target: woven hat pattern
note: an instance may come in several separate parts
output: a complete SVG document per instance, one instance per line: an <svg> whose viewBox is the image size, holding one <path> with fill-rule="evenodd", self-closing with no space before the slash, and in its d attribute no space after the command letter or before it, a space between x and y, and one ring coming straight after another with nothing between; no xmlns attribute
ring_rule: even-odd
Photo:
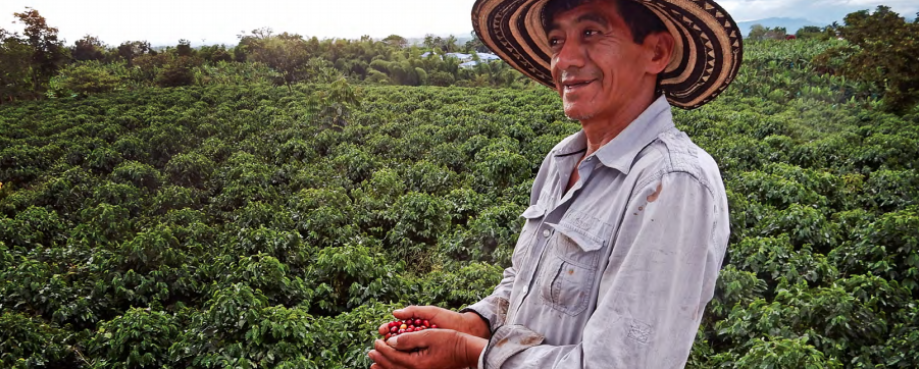
<svg viewBox="0 0 919 369"><path fill-rule="evenodd" d="M736 24L726 11L715 2L707 0L624 0L637 2L645 6L660 18L673 36L675 41L673 57L661 77L661 87L672 105L687 109L697 108L711 101L727 88L738 72L742 59L742 35ZM550 50L543 26L542 12L549 0L477 0L472 11L472 19L475 32L483 43L513 67L533 79L547 86L554 87L550 69Z"/></svg>

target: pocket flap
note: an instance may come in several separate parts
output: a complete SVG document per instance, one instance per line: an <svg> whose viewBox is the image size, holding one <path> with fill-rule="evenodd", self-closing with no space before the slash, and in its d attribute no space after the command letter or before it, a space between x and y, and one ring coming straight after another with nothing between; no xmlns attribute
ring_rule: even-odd
<svg viewBox="0 0 919 369"><path fill-rule="evenodd" d="M569 211L561 221L557 224L547 223L557 231L570 238L585 252L599 250L606 244L611 231L611 226L606 223L589 216L585 214Z"/></svg>
<svg viewBox="0 0 919 369"><path fill-rule="evenodd" d="M545 214L546 210L545 208L538 204L528 207L521 215L521 216L528 219L532 219L541 217Z"/></svg>

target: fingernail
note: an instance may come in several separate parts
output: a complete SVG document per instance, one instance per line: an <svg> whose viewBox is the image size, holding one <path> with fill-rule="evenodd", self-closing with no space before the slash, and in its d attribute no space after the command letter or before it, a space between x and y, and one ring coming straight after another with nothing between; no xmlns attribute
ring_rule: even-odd
<svg viewBox="0 0 919 369"><path fill-rule="evenodd" d="M395 312L393 313L402 313L403 311L403 309L398 309L393 311Z"/></svg>
<svg viewBox="0 0 919 369"><path fill-rule="evenodd" d="M372 350L368 352L368 356L371 360L376 361L376 354L375 350Z"/></svg>
<svg viewBox="0 0 919 369"><path fill-rule="evenodd" d="M387 341L386 342L389 346L394 347L396 346L398 338L398 336L393 336L395 337L392 337Z"/></svg>

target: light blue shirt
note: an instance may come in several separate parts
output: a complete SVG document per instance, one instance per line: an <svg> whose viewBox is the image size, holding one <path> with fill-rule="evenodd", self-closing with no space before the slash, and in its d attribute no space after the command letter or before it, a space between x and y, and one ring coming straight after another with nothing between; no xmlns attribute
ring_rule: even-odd
<svg viewBox="0 0 919 369"><path fill-rule="evenodd" d="M728 241L729 224L726 194L716 161L674 126L668 101L661 96L620 134L578 165L579 180L566 194L565 189L575 165L586 152L586 139L583 130L563 140L545 158L533 185L530 205L522 215L527 219L514 250L511 266L504 271L504 277L491 296L467 308L488 320L493 336L479 359L479 368L607 368L640 369L683 368L687 359L706 305L711 300Z"/></svg>

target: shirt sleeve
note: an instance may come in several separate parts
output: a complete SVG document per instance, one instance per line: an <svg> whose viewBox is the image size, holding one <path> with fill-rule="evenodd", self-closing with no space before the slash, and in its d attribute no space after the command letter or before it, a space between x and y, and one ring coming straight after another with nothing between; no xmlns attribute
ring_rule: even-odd
<svg viewBox="0 0 919 369"><path fill-rule="evenodd" d="M516 274L516 269L512 266L504 270L503 279L495 289L492 294L480 301L461 310L460 313L470 312L474 312L486 321L492 334L501 326L505 324L506 316L509 304L510 296Z"/></svg>
<svg viewBox="0 0 919 369"><path fill-rule="evenodd" d="M726 201L717 201L710 188L688 173L676 172L665 174L658 180L636 189L621 224L609 262L602 276L597 307L588 320L581 343L575 345L557 346L544 343L543 336L522 325L505 325L496 330L479 360L479 368L611 368L636 369L681 368L685 365L706 305L711 299L726 247L727 233Z"/></svg>
<svg viewBox="0 0 919 369"><path fill-rule="evenodd" d="M512 262L512 265L504 270L503 279L495 289L492 294L484 299L461 310L460 313L469 312L474 312L487 322L491 333L494 334L498 328L505 324L507 311L509 306L510 296L512 292L517 271L519 266ZM544 159L538 172L531 191L530 203L531 207L539 202L539 196L545 183L550 176L550 159L553 154L554 150L552 151ZM515 254L520 251L515 248Z"/></svg>

